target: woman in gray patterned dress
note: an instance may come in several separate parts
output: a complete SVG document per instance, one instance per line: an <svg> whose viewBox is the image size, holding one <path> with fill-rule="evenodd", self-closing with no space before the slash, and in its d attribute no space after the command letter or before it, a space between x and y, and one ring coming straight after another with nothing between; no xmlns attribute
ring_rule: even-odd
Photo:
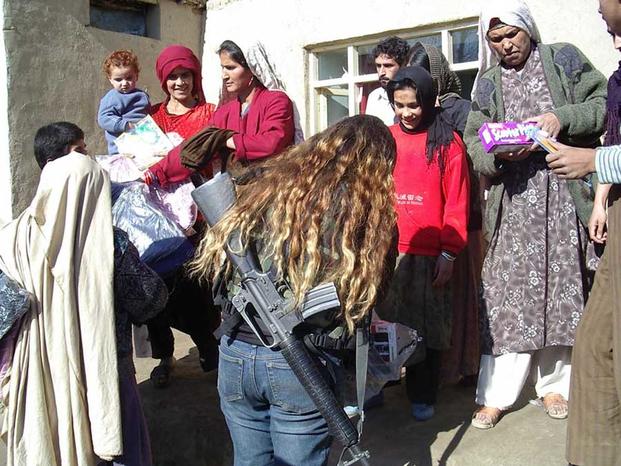
<svg viewBox="0 0 621 466"><path fill-rule="evenodd" d="M472 424L480 429L493 427L503 412L515 402L530 372L535 374L535 389L549 415L554 418L566 418L569 388L571 351L576 330L590 286L590 272L595 266L587 258L588 237L585 229L592 205L592 190L589 180L563 181L548 169L542 152L534 148L508 153L486 154L476 132L485 121L534 121L553 137L582 146L593 145L603 130L606 80L573 45L567 44L542 45L530 12L522 1L512 0L484 8L481 16L482 54L496 61L494 66L481 68L471 113L465 131L465 140L476 170L490 178L491 185L485 213L486 233L490 243L484 262L482 276L482 353L477 392L477 403L482 406L473 417Z"/></svg>

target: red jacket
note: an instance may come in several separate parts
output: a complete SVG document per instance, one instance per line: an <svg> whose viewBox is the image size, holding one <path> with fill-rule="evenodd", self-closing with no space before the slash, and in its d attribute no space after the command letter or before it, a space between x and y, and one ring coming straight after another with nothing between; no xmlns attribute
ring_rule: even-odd
<svg viewBox="0 0 621 466"><path fill-rule="evenodd" d="M241 103L235 99L218 108L209 122L210 125L223 129L228 129L238 132L233 137L236 148L235 154L238 159L253 160L279 153L293 143L294 130L293 109L292 103L286 94L280 91L271 91L264 88L257 88L255 94L246 114L241 117ZM185 181L193 172L182 165L180 159L180 146L170 152L167 157L149 169L157 178L160 184L165 187L170 183Z"/></svg>
<svg viewBox="0 0 621 466"><path fill-rule="evenodd" d="M469 175L465 147L458 135L454 133L454 140L446 151L444 173L441 173L436 159L428 163L425 151L426 147L427 131L412 134L404 132L398 124L389 127L397 145L397 157L394 172L394 178L396 193L396 209L398 217L399 241L398 247L400 253L428 256L438 256L442 250L457 254L466 246L469 199Z"/></svg>
<svg viewBox="0 0 621 466"><path fill-rule="evenodd" d="M235 99L219 107L214 114L210 124L219 128L232 130L237 133L233 138L236 149L236 158L244 160L255 160L279 153L292 144L295 130L293 108L292 102L284 92L267 89L260 87L255 90L255 94L246 114L241 117L241 103Z"/></svg>

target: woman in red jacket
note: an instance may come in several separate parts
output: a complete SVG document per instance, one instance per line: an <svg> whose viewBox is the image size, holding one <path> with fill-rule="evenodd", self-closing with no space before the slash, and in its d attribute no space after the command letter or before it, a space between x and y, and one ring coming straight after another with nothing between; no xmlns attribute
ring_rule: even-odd
<svg viewBox="0 0 621 466"><path fill-rule="evenodd" d="M153 358L161 360L152 372L151 379L155 387L162 388L168 385L174 364L174 339L171 327L175 328L190 335L198 350L200 363L203 370L208 371L216 368L218 352L217 341L211 332L219 326L219 312L211 300L212 290L190 278L181 269L164 277L170 292L170 298L165 310L147 323ZM187 139L205 127L212 116L215 109L214 105L205 101L201 81L201 65L198 59L190 49L181 45L171 45L162 50L156 61L156 74L167 97L165 101L153 106L150 113L157 125L166 133L176 133L183 139ZM145 173L145 182L149 183L154 181L153 173L165 169L168 160L178 156L179 145L160 162ZM173 178L162 184L166 188L171 183L184 182L188 177L183 176L179 178Z"/></svg>
<svg viewBox="0 0 621 466"><path fill-rule="evenodd" d="M400 123L389 127L397 144L397 156L394 174L399 235L399 259L387 299L379 306L378 313L384 319L401 323L417 330L422 338L419 348L426 350L424 360L408 366L406 370L406 390L412 406L412 414L418 420L426 420L433 416L438 384L440 352L449 348L451 335L452 306L450 281L456 256L466 246L469 193L469 178L465 147L461 140L442 116L440 108L435 107L436 97L431 75L419 65L400 69L388 86L388 95Z"/></svg>
<svg viewBox="0 0 621 466"><path fill-rule="evenodd" d="M279 153L295 142L301 141L301 131L295 128L293 104L287 95L282 91L284 87L276 75L264 49L260 43L255 43L243 51L234 41L226 40L220 46L217 52L221 61L223 86L220 105L209 122L210 126L232 130L236 132L226 143L227 147L234 151L234 157L243 164ZM153 176L161 186L188 179L192 172L181 164L178 150L174 150L163 160L152 167L147 177Z"/></svg>

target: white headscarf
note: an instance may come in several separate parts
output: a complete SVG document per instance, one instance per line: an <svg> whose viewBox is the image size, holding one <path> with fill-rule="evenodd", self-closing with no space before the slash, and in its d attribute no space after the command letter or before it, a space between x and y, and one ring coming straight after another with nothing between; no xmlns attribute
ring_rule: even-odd
<svg viewBox="0 0 621 466"><path fill-rule="evenodd" d="M0 229L0 268L34 296L30 312L25 316L18 334L9 376L2 380L2 399L6 407L3 430L7 435L7 464L74 464L94 466L99 462L96 456L113 457L123 453L117 362L113 285L113 239L110 185L107 173L86 155L71 153L47 164L43 169L37 192L30 206L17 218Z"/></svg>
<svg viewBox="0 0 621 466"><path fill-rule="evenodd" d="M529 8L523 0L488 0L480 13L478 33L479 43L479 70L475 80L472 92L472 96L474 99L477 84L483 73L489 69L499 64L498 58L489 45L487 35L489 31L490 23L492 19L497 18L504 24L517 27L524 30L534 42L538 43L542 40Z"/></svg>
<svg viewBox="0 0 621 466"><path fill-rule="evenodd" d="M278 90L286 93L286 89L266 51L262 43L258 41L251 41L247 43L245 41L236 39L233 42L241 49L249 69L265 88L269 90ZM294 104L294 122L295 128L294 141L296 144L304 140L303 134L297 109ZM231 99L223 85L221 92L221 103L226 102Z"/></svg>

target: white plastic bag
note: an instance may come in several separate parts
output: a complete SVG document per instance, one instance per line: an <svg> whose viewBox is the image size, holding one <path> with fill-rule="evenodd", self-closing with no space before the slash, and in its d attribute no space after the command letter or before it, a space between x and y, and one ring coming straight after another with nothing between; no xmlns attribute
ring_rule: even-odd
<svg viewBox="0 0 621 466"><path fill-rule="evenodd" d="M96 161L107 171L112 182L121 183L138 180L142 177L142 171L138 169L134 161L128 156L121 154L115 154L113 155L100 155L96 156Z"/></svg>
<svg viewBox="0 0 621 466"><path fill-rule="evenodd" d="M420 339L417 331L401 324L374 319L371 325L371 343L369 349L369 357L367 381L367 399L380 392L383 386L389 381L400 379L402 367L416 349Z"/></svg>

